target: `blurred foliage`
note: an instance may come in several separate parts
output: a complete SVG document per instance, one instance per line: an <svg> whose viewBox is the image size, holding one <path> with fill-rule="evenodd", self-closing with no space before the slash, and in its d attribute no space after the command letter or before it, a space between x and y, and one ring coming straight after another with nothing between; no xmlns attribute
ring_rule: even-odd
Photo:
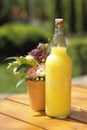
<svg viewBox="0 0 87 130"><path fill-rule="evenodd" d="M37 46L38 42L47 42L48 38L52 36L52 32L54 27L54 21L55 17L58 18L64 18L65 30L69 34L74 32L77 33L81 33L85 34L87 31L87 25L86 27L87 21L87 0L43 0L45 1L37 0L0 0L0 25L2 25L0 28L0 60L4 60L2 59L9 56L20 55L24 55L29 51ZM86 74L87 72L86 65L87 67L87 61L86 57L87 49L87 38L82 37L81 39L77 38L72 38L68 47L70 51L69 52L73 62L73 76L77 76L79 75ZM32 23L32 25L30 24L23 24L26 23ZM10 22L14 22L11 25ZM38 26L34 25L36 24L40 25ZM10 24L5 24L8 22Z"/></svg>
<svg viewBox="0 0 87 130"><path fill-rule="evenodd" d="M10 19L9 20L9 16L11 9L11 7L13 3L13 0L12 1L8 0L3 1L5 0L0 0L0 25L4 24L4 23L9 21ZM8 3L9 3L9 4L8 5Z"/></svg>
<svg viewBox="0 0 87 130"><path fill-rule="evenodd" d="M87 32L87 25L86 27L87 21L87 0L55 0L55 15L56 13L55 17L61 17L59 18L63 17L64 19L65 27L67 32L73 32L80 33Z"/></svg>
<svg viewBox="0 0 87 130"><path fill-rule="evenodd" d="M26 83L22 84L21 87L17 88L16 89L16 84L20 78L17 76L13 75L13 73L12 69L7 70L7 64L0 64L0 74L1 72L0 81L0 93L23 93L27 92L27 90L26 85L27 87Z"/></svg>
<svg viewBox="0 0 87 130"><path fill-rule="evenodd" d="M36 47L39 42L48 42L48 38L52 36L52 32L48 33L48 31L39 26L37 26L26 24L7 24L5 25L0 27L0 61L3 61L5 57L20 55L25 55L32 49ZM70 39L68 46L68 52L72 59L73 65L73 76L77 76L85 74L87 74L87 55L86 57L87 51L87 38L85 37L80 37L82 36L76 38L71 35L72 37Z"/></svg>
<svg viewBox="0 0 87 130"><path fill-rule="evenodd" d="M0 25L1 25L7 22L17 22L32 23L37 24L45 22L50 22L48 23L52 25L53 28L55 16L57 18L64 18L64 22L65 26L67 32L73 32L80 33L87 32L87 25L86 27L87 21L87 0L54 0L43 0L45 1L39 0L0 0Z"/></svg>
<svg viewBox="0 0 87 130"><path fill-rule="evenodd" d="M17 22L21 21L22 22L27 22L28 18L28 7L29 9L28 4L28 0L0 0L0 25L4 24L8 22L13 22L11 21Z"/></svg>
<svg viewBox="0 0 87 130"><path fill-rule="evenodd" d="M67 47L68 47L67 50L68 48L68 53L70 56L72 60L72 75L73 77L81 75L87 74L87 40L86 36L85 38L81 37L83 38L79 38L71 37L69 40ZM15 78L14 74L13 76L12 69L11 70L7 70L6 67L8 65L4 64L5 65L1 64L0 65L0 74L1 72L0 81L1 81L0 84L1 88L0 86L0 92L11 93L15 93L13 92L17 93L21 92L22 93L27 91L26 88L26 84L23 84L22 87L20 87L16 89L16 87L15 87L17 82L19 79L20 78L16 76ZM9 50L7 51L12 51L10 50Z"/></svg>
<svg viewBox="0 0 87 130"><path fill-rule="evenodd" d="M52 33L54 26L54 19L57 18L64 18L64 22L65 30L68 33L72 36L69 40L68 49L68 53L70 56L72 60L72 75L73 77L81 75L87 74L87 38L85 37L80 37L80 39L77 35L77 38L73 37L72 32L73 33L83 33L83 34L87 32L87 0L0 0L0 61L3 62L6 57L20 55L26 55L28 51L36 47L39 42L48 42L48 37L52 37ZM18 80L18 77L14 77L12 73L11 74L12 70L6 70L6 65L0 64L0 71L1 75L0 80L1 81L0 88L0 92L25 92L26 90L25 84L22 86L25 86L17 89L16 90L15 86ZM40 26L36 26L36 24L38 25Z"/></svg>
<svg viewBox="0 0 87 130"><path fill-rule="evenodd" d="M26 24L6 24L8 25L1 26L0 29L0 59L2 59L4 57L8 56L21 55L25 55L27 52L36 47L39 42L48 42L48 38L50 35L47 31L42 29L43 28L39 26L35 26Z"/></svg>
<svg viewBox="0 0 87 130"><path fill-rule="evenodd" d="M73 72L72 75L73 77L81 75L87 74L87 38L71 38L70 43L68 45L68 52L72 60L72 64L73 62L72 66L73 64L72 69L73 67L72 72Z"/></svg>

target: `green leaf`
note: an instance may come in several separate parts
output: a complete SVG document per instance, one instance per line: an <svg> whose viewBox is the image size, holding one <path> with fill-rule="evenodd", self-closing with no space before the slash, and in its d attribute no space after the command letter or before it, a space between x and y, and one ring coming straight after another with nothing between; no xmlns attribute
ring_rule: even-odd
<svg viewBox="0 0 87 130"><path fill-rule="evenodd" d="M9 57L4 60L16 60L20 57Z"/></svg>
<svg viewBox="0 0 87 130"><path fill-rule="evenodd" d="M21 84L25 82L26 80L27 79L23 78L21 80L20 79L16 85L16 88L18 88Z"/></svg>
<svg viewBox="0 0 87 130"><path fill-rule="evenodd" d="M33 66L26 64L21 64L20 67L19 65L16 71L17 72L21 72L19 73L24 72L25 72L30 68Z"/></svg>

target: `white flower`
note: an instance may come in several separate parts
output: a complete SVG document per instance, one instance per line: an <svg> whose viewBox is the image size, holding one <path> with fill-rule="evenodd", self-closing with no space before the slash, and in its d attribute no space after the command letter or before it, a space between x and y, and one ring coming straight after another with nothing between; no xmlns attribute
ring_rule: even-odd
<svg viewBox="0 0 87 130"><path fill-rule="evenodd" d="M26 59L29 60L33 59L33 56L29 55L26 55Z"/></svg>
<svg viewBox="0 0 87 130"><path fill-rule="evenodd" d="M41 77L45 75L45 73L44 69L41 68L36 71L37 75Z"/></svg>

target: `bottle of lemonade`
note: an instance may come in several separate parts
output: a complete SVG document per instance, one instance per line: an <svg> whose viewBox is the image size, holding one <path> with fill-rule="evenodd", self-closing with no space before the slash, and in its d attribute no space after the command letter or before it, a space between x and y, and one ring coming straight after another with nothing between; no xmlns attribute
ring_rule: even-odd
<svg viewBox="0 0 87 130"><path fill-rule="evenodd" d="M55 33L52 42L50 44L51 53L50 54L47 58L46 61L46 105L45 107L46 113L48 116L52 116L58 118L63 118L67 117L70 113L71 105L71 79L72 63L70 58L67 53L66 48L66 44L64 36L63 23L63 19L55 19Z"/></svg>

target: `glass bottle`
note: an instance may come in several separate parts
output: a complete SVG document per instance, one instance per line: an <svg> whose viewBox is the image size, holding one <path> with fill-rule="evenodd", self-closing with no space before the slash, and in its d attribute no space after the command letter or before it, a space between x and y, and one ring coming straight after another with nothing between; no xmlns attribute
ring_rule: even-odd
<svg viewBox="0 0 87 130"><path fill-rule="evenodd" d="M63 118L67 117L70 113L71 109L71 79L72 67L72 63L70 58L67 53L66 48L66 43L64 35L63 20L64 19L55 19L55 31L53 39L51 43L50 42L50 47L51 51L49 56L47 57L46 62L46 93L45 95L46 103L45 107L46 113L49 117L50 116L58 118Z"/></svg>

